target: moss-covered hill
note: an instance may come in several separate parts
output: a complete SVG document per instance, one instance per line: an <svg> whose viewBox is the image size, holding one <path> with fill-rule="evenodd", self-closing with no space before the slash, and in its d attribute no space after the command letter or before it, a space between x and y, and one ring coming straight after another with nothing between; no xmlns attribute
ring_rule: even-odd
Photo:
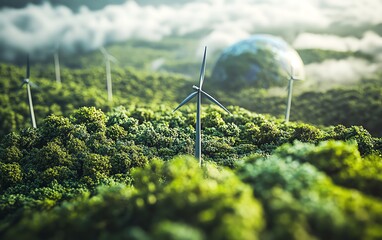
<svg viewBox="0 0 382 240"><path fill-rule="evenodd" d="M66 117L53 115L45 118L38 129L30 128L2 137L0 147L0 238L5 239L79 239L83 238L106 239L255 239L259 238L280 239L377 239L382 237L382 203L381 199L382 139L373 137L361 127L347 127L342 126L319 128L307 124L285 123L272 117L261 115L236 107L230 107L231 116L214 107L204 108L202 119L203 141L202 148L204 164L200 169L196 160L187 156L193 153L195 113L191 106L173 114L171 108L162 106L148 108L136 107L128 109L120 107L106 113L93 107L82 107Z"/></svg>

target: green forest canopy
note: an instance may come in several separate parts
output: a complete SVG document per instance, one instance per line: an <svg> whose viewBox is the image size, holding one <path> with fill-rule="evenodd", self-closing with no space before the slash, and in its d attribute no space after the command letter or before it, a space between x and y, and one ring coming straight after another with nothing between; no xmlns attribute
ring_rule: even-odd
<svg viewBox="0 0 382 240"><path fill-rule="evenodd" d="M107 102L104 66L86 65L85 57L80 68L62 68L62 85L54 82L53 66L33 64L31 80L39 86L32 91L38 125L37 129L30 128L29 112L25 89L19 89L26 70L11 64L0 64L0 238L5 239L78 239L82 238L177 239L380 239L382 235L381 173L382 169L382 134L379 124L382 114L381 106L382 84L378 75L373 79L364 79L361 85L333 89L324 92L310 91L296 95L292 109L292 122L285 124L282 118L285 107L285 97L269 96L265 90L245 89L230 93L223 92L206 81L205 87L230 109L232 116L215 107L204 105L202 115L202 152L205 163L201 169L193 157L194 147L195 105L190 103L179 112L172 113L173 108L190 92L195 80L182 75L141 71L125 66L113 66L114 103Z"/></svg>
<svg viewBox="0 0 382 240"><path fill-rule="evenodd" d="M382 139L373 137L361 127L340 127L318 128L307 124L285 123L272 117L256 114L237 107L230 107L231 116L214 107L206 108L202 117L203 127L203 139L202 150L205 163L201 169L194 158L180 155L193 153L195 113L190 107L172 114L170 108L163 106L156 109L138 108L127 109L119 107L106 114L93 107L82 107L66 117L53 115L45 119L38 129L27 128L18 133L10 133L0 141L0 216L0 235L2 239L85 238L178 239L255 239L260 238L283 239L300 239L332 237L338 239L379 239L382 235L381 170Z"/></svg>

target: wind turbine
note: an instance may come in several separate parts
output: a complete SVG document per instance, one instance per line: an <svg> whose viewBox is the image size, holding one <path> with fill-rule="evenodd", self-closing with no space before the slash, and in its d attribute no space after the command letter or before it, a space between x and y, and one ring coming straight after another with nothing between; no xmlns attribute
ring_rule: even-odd
<svg viewBox="0 0 382 240"><path fill-rule="evenodd" d="M34 86L36 85L29 81L30 74L30 70L29 55L27 55L27 61L26 76L21 85L20 88L24 86L25 84L27 87L27 92L29 104L30 113L31 117L31 120L33 128L35 128L37 127L36 124L34 112L32 98L30 85Z"/></svg>
<svg viewBox="0 0 382 240"><path fill-rule="evenodd" d="M172 111L174 112L177 110L196 96L197 98L197 106L196 121L196 125L195 130L196 128L195 147L195 156L199 161L199 163L200 167L202 163L201 154L201 116L200 118L201 112L201 99L202 95L206 96L207 98L219 106L227 112L230 113L224 106L211 96L207 93L202 90L205 72L206 58L207 51L207 47L204 48L204 53L203 60L200 73L199 83L199 87L193 85L192 89L196 90L192 93L181 102L178 107L177 107Z"/></svg>
<svg viewBox="0 0 382 240"><path fill-rule="evenodd" d="M289 77L288 90L287 107L285 114L285 122L288 123L289 121L291 105L292 98L293 84L295 80L303 80L299 78L296 78L294 75L294 69L292 65L291 70L291 72Z"/></svg>
<svg viewBox="0 0 382 240"><path fill-rule="evenodd" d="M55 68L56 82L60 84L61 84L60 68L59 57L58 52L58 48L54 53L54 60Z"/></svg>
<svg viewBox="0 0 382 240"><path fill-rule="evenodd" d="M106 67L107 85L108 97L108 101L112 102L112 85L111 74L110 61L114 62L114 63L118 61L115 57L108 53L104 47L101 47L100 50L104 56Z"/></svg>

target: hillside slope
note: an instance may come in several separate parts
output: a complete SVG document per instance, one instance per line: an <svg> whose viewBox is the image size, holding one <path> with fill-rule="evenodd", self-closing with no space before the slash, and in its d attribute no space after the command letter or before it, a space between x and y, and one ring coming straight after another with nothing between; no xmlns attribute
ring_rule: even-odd
<svg viewBox="0 0 382 240"><path fill-rule="evenodd" d="M128 108L136 106L154 106L161 104L174 107L192 91L191 87L197 81L180 75L168 73L158 73L138 71L134 69L116 67L112 68L113 94L113 103L107 102L106 82L106 75L103 67L90 67L82 69L63 69L62 76L62 85L55 83L53 68L47 68L43 65L33 65L31 71L31 81L38 85L38 89L32 87L32 94L38 126L42 123L42 119L52 114L62 114L66 116L75 109L84 106L93 106L107 111L116 106L123 106ZM379 125L382 114L382 82L377 75L375 79L365 80L358 85L332 89L320 92L314 91L306 91L295 95L292 103L291 120L327 126L340 124L350 127L354 125L362 126L375 136L382 136L382 131ZM20 90L20 85L25 74L25 69L7 64L0 64L0 71L0 107L0 135L14 131L30 125L28 102L25 88ZM259 113L266 113L282 118L286 107L286 96L270 95L268 91L261 89L250 88L234 92L226 92L213 85L209 84L207 76L205 89L211 93L225 105L240 106ZM208 100L203 101L208 104Z"/></svg>
<svg viewBox="0 0 382 240"><path fill-rule="evenodd" d="M84 237L101 238L126 238L138 239L149 238L178 239L187 234L192 239L253 239L265 237L275 239L323 238L330 236L337 239L376 239L381 236L382 217L381 173L382 169L382 139L373 137L361 127L346 128L342 126L321 129L307 124L284 123L272 117L256 114L237 107L230 107L231 116L214 107L205 108L202 115L203 137L202 150L205 161L203 168L199 168L195 159L188 157L175 157L184 154L193 154L195 116L193 107L187 107L173 114L169 107L159 106L155 108L116 108L106 114L93 107L82 107L66 117L53 115L45 119L38 129L29 128L3 137L0 144L0 236L4 239L27 238L36 239L48 237L80 239ZM229 166L231 170L221 167Z"/></svg>

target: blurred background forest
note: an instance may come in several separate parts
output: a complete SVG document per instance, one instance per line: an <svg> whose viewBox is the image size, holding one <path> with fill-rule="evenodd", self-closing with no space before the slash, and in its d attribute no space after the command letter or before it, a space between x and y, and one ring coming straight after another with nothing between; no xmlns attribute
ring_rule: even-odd
<svg viewBox="0 0 382 240"><path fill-rule="evenodd" d="M175 107L190 91L192 84L196 83L200 61L192 50L197 47L197 40L169 37L157 42L130 41L106 47L109 53L118 59L118 63L112 63L113 103L107 102L106 79L103 55L97 50L77 55L60 55L61 73L62 84L56 83L53 55L43 60L36 60L31 55L31 80L39 87L31 89L38 123L51 114L62 114L67 115L80 106L94 106L107 111L117 106L148 106L161 104ZM358 80L347 83L323 80L317 81L308 77L305 82L296 82L291 112L291 120L326 126L341 124L347 126L358 125L363 126L375 136L382 136L382 130L379 126L382 115L382 88L381 73L378 69L366 76L361 76ZM225 105L240 106L252 111L283 118L286 106L287 87L287 78L284 87L272 87L268 89L256 88L242 88L237 91L232 91L209 81L213 63L218 57L218 52L209 56L206 81L206 88ZM0 93L1 104L0 133L5 134L30 125L28 104L26 90L19 88L27 70L25 64L4 63L0 65L1 88ZM314 49L298 50L305 64L319 64L328 59L337 59L334 61L345 61L350 58L361 59L366 62L372 61L374 57L365 54ZM184 55L185 49L189 49L188 55L177 56L181 51ZM204 103L209 104L208 99Z"/></svg>

